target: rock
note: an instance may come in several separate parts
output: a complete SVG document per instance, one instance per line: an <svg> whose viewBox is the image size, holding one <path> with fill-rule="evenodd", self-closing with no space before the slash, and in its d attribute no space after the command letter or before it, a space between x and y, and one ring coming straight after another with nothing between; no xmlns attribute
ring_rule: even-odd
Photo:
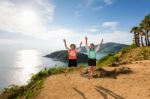
<svg viewBox="0 0 150 99"><path fill-rule="evenodd" d="M107 71L103 70L105 69L99 68L99 70L95 71L93 75L94 78L100 78L105 76Z"/></svg>
<svg viewBox="0 0 150 99"><path fill-rule="evenodd" d="M110 67L118 67L120 65L117 63L113 63L108 66Z"/></svg>
<svg viewBox="0 0 150 99"><path fill-rule="evenodd" d="M121 74L127 74L132 72L131 68L127 67L122 67L114 69L116 70L116 73Z"/></svg>
<svg viewBox="0 0 150 99"><path fill-rule="evenodd" d="M127 67L119 67L117 68L112 69L114 70L109 70L109 71L102 68L100 68L94 72L93 77L95 78L99 78L108 77L115 78L116 79L119 74L128 74L132 72L131 68ZM88 77L88 69L87 68L85 69L84 70L81 75L81 76L86 77Z"/></svg>

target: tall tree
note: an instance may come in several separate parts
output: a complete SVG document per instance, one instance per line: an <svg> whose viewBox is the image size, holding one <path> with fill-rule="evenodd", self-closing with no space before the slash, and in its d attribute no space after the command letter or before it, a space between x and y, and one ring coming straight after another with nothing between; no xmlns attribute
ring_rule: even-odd
<svg viewBox="0 0 150 99"><path fill-rule="evenodd" d="M134 40L136 45L139 46L140 46L139 35L139 27L136 26L132 28L130 32L133 33L134 33Z"/></svg>
<svg viewBox="0 0 150 99"><path fill-rule="evenodd" d="M145 34L143 31L144 30L140 27L138 27L137 31L140 37L140 39L141 43L140 41L141 46L144 46L143 37Z"/></svg>
<svg viewBox="0 0 150 99"><path fill-rule="evenodd" d="M147 15L143 18L145 19L141 21L140 25L143 30L143 31L145 34L145 41L147 46L150 46L149 34L150 30L150 14Z"/></svg>

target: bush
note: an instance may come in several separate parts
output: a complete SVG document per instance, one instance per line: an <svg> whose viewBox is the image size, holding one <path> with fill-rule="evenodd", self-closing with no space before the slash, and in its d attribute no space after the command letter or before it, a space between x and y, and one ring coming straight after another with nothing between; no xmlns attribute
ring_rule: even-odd
<svg viewBox="0 0 150 99"><path fill-rule="evenodd" d="M134 44L133 44L131 46L130 44L127 48L123 48L122 47L121 52L125 53L123 52L127 52L132 49L136 48L138 47Z"/></svg>
<svg viewBox="0 0 150 99"><path fill-rule="evenodd" d="M12 85L7 88L6 87L3 91L3 94L7 94L9 96L6 98L11 99L20 99L22 97L26 99L30 99L33 95L34 96L37 91L38 90L40 89L43 83L44 79L51 75L60 74L60 73L64 73L64 70L67 68L63 67L52 67L54 68L50 68L48 69L46 68L42 70L38 73L32 76L30 80L27 85L23 86L20 86ZM79 68L81 68L80 66Z"/></svg>
<svg viewBox="0 0 150 99"><path fill-rule="evenodd" d="M114 55L108 55L106 56L105 56L98 61L97 63L98 67L107 66L112 64L118 60L117 54L116 56Z"/></svg>
<svg viewBox="0 0 150 99"><path fill-rule="evenodd" d="M42 70L38 73L32 76L30 80L27 85L23 86L20 86L12 85L7 88L6 87L3 91L3 94L7 94L7 99L29 99L33 96L34 96L36 92L40 89L43 83L43 82L45 79L46 78L51 75L59 74L64 73L64 72L66 68L65 66L57 67L58 66L51 68L48 69L46 68ZM79 70L84 67L86 66L82 65L81 65L77 68L75 68L69 69L69 72L77 70Z"/></svg>
<svg viewBox="0 0 150 99"><path fill-rule="evenodd" d="M111 66L117 62L119 61L119 59L122 55L122 54L127 52L131 50L132 49L136 48L138 47L134 44L133 44L131 45L130 45L126 48L122 48L121 51L117 52L114 54L113 55L111 54L103 57L99 60L98 61L97 63L98 67L107 66Z"/></svg>
<svg viewBox="0 0 150 99"><path fill-rule="evenodd" d="M148 49L144 48L140 51L140 55L142 59L148 59L149 55L150 55L150 51Z"/></svg>

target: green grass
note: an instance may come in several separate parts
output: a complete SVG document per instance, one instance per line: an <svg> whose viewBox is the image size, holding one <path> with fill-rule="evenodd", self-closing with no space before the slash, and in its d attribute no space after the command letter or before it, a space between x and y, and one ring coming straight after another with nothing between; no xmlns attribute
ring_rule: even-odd
<svg viewBox="0 0 150 99"><path fill-rule="evenodd" d="M113 55L109 55L105 56L99 60L98 59L97 66L100 67L108 66L117 61L117 57L116 57Z"/></svg>
<svg viewBox="0 0 150 99"><path fill-rule="evenodd" d="M120 51L123 53L130 51L132 49L133 49L138 47L134 44L133 44L131 45L130 45L126 48L122 48Z"/></svg>
<svg viewBox="0 0 150 99"><path fill-rule="evenodd" d="M141 59L145 59L144 60L148 59L148 58L150 54L150 50L149 50L145 47L143 47L140 52L140 55Z"/></svg>
<svg viewBox="0 0 150 99"><path fill-rule="evenodd" d="M114 54L110 54L101 58L101 59L97 61L97 66L98 68L101 67L109 66L117 62L118 62L119 56L120 58L122 54L125 53L129 52L131 49L137 48L137 46L133 44L131 46L130 44L127 48L123 48L119 51Z"/></svg>
<svg viewBox="0 0 150 99"><path fill-rule="evenodd" d="M38 73L32 76L30 80L27 85L22 86L12 85L7 88L6 87L3 91L3 95L7 95L7 98L10 99L22 99L20 98L27 99L31 99L31 97L36 96L36 95L40 89L42 85L44 80L48 77L52 75L64 73L64 72L66 68L67 67L60 66L62 67L56 67L58 66L51 68L46 69L48 68L46 68L42 70ZM69 73L70 72L77 70L78 70L84 67L84 65L80 65L79 67L75 68L69 69Z"/></svg>

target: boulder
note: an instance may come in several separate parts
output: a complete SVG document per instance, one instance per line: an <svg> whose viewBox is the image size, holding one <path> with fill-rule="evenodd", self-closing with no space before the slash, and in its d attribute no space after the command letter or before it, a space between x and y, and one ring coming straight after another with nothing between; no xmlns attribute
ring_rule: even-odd
<svg viewBox="0 0 150 99"><path fill-rule="evenodd" d="M108 77L115 78L120 74L128 74L132 72L131 68L127 67L118 67L116 68L115 68L111 70L106 70L102 68L97 69L94 73L93 76L95 78L99 78ZM83 70L81 76L86 77L88 77L88 68L87 68Z"/></svg>

